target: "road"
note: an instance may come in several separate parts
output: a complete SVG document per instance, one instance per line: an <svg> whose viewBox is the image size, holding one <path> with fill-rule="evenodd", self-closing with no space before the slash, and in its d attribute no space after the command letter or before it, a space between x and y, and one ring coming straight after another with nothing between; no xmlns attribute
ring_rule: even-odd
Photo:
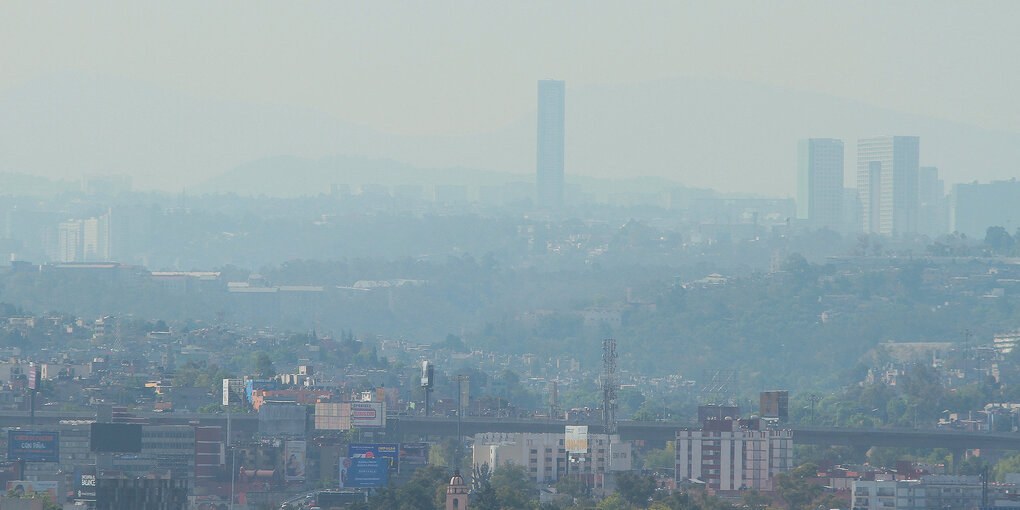
<svg viewBox="0 0 1020 510"><path fill-rule="evenodd" d="M1020 434L878 428L870 429L811 427L792 425L794 444L909 447L920 448L944 448L956 451L965 449L1020 450ZM565 425L588 425L590 433L602 433L602 423L505 418L467 417L460 422L463 435L468 436L481 432L562 432ZM405 434L419 436L457 436L457 419L452 417L392 416L388 421L387 431L392 434ZM653 422L619 421L617 430L623 439L642 440L654 444L661 444L674 438L676 430L687 425L673 422ZM225 414L185 413L139 413L139 417L145 418L154 424L181 424L226 426ZM66 420L93 420L96 414L87 412L36 411L35 428L42 428ZM0 411L0 427L29 427L29 417L26 411ZM258 430L257 414L233 415L232 426L235 430L253 432Z"/></svg>

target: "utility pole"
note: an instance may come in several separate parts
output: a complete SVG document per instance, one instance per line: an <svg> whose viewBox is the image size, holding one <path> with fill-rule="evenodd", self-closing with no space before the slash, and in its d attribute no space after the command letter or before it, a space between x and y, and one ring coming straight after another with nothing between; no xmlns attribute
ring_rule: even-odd
<svg viewBox="0 0 1020 510"><path fill-rule="evenodd" d="M434 366L427 360L422 362L421 386L425 393L425 416L426 418L430 416L430 397L434 384Z"/></svg>
<svg viewBox="0 0 1020 510"><path fill-rule="evenodd" d="M811 394L807 397L811 404L811 419L812 425L816 425L815 407L817 403L821 400L821 397L815 394Z"/></svg>
<svg viewBox="0 0 1020 510"><path fill-rule="evenodd" d="M615 380L617 355L616 350L616 343L615 339L603 339L603 359L602 376L603 406L602 414L604 431L608 435L616 432L616 423L617 385Z"/></svg>
<svg viewBox="0 0 1020 510"><path fill-rule="evenodd" d="M469 399L469 387L467 392L465 392L465 384L470 382L470 378L468 375L457 375L451 379L458 382L458 400L457 423L457 464L456 468L459 468L463 458L463 453L462 416L465 405L469 403L464 401Z"/></svg>
<svg viewBox="0 0 1020 510"><path fill-rule="evenodd" d="M611 435L616 434L616 415L617 397L616 364L617 356L615 339L603 339L603 375L602 379L603 399L603 429L605 437L603 461L608 465L604 473L610 473L608 466L611 456ZM594 449L590 458L595 460ZM593 473L596 471L593 462Z"/></svg>

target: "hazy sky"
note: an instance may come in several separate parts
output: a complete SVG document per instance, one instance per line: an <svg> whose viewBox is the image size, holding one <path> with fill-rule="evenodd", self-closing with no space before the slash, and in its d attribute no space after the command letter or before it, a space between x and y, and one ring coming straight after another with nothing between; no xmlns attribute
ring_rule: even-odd
<svg viewBox="0 0 1020 510"><path fill-rule="evenodd" d="M990 129L1020 132L1020 56L1020 2L819 2L631 2L459 2L197 2L7 2L0 10L0 91L46 75L71 70L152 83L202 98L294 106L324 111L341 119L395 134L459 134L493 130L534 114L536 78L564 78L570 87L641 82L680 76L727 77L840 96L880 106L965 122Z"/></svg>

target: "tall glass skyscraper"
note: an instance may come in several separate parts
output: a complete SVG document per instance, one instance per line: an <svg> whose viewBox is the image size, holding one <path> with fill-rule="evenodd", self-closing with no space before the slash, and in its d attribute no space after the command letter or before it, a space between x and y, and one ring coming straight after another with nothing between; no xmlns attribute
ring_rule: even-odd
<svg viewBox="0 0 1020 510"><path fill-rule="evenodd" d="M808 221L812 228L827 228L837 231L842 230L844 167L844 145L842 140L826 138L801 139L798 143L798 174L797 217Z"/></svg>
<svg viewBox="0 0 1020 510"><path fill-rule="evenodd" d="M919 136L880 136L858 139L857 171L857 184L860 203L861 229L863 233L876 233L884 235L901 236L917 232L919 201L918 175L919 171Z"/></svg>
<svg viewBox="0 0 1020 510"><path fill-rule="evenodd" d="M565 94L565 82L556 80L539 80L538 86L537 143L537 174L536 178L537 206L543 209L557 209L563 205L564 175Z"/></svg>

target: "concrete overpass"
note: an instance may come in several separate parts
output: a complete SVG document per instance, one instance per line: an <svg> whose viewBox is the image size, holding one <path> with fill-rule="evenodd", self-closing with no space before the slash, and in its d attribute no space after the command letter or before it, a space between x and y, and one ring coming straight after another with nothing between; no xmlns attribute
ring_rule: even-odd
<svg viewBox="0 0 1020 510"><path fill-rule="evenodd" d="M1020 434L877 428L872 429L811 427L791 425L795 444L827 445L842 445L860 447L880 446L922 448L945 448L958 453L966 449L1020 450ZM588 425L590 433L603 433L602 423L487 417L465 417L460 424L462 435L467 436L482 432L562 432L565 425ZM458 434L458 420L454 417L389 416L387 432L396 435L452 437ZM617 428L622 438L659 444L674 439L676 430L690 425L673 422L620 421ZM226 426L226 415L207 413L137 413L154 424L180 424ZM34 428L43 428L67 420L95 420L95 412L36 411ZM29 413L25 411L0 411L0 427L30 427ZM232 416L232 427L238 431L256 432L259 426L256 413Z"/></svg>
<svg viewBox="0 0 1020 510"><path fill-rule="evenodd" d="M841 445L863 447L880 446L922 448L946 448L952 450L977 449L1006 450L1020 450L1020 434L930 430L873 428L867 429L855 428L808 427L790 424L795 444L828 445ZM466 436L481 432L562 432L565 425L588 425L590 433L604 433L601 423L495 418L481 418L467 417L461 421L462 433ZM457 421L455 417L396 416L390 419L390 429L399 433L413 433L443 436L453 436L457 434ZM617 429L623 439L639 439L660 444L674 439L676 430L690 425L672 422L619 421Z"/></svg>

